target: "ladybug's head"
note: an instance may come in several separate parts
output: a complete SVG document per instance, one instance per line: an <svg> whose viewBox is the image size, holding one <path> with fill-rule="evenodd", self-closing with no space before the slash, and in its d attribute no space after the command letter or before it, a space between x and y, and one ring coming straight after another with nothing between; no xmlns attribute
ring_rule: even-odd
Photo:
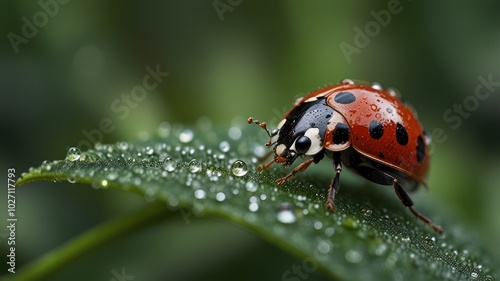
<svg viewBox="0 0 500 281"><path fill-rule="evenodd" d="M324 103L324 99L300 103L293 108L278 125L273 131L269 132L264 122L255 121L251 118L247 119L249 123L255 123L267 131L270 139L266 146L274 145L274 162L278 163L284 166L289 166L300 156L306 156L313 157L323 152L323 140L327 125L333 114L333 109L329 107Z"/></svg>
<svg viewBox="0 0 500 281"><path fill-rule="evenodd" d="M292 133L288 128L287 123L287 119L283 119L279 124L277 128L270 132L268 130L265 122L260 122L249 117L248 123L254 123L265 129L271 139L266 144L266 146L274 145L274 162L278 163L284 166L289 166L300 156L313 156L322 151L322 139L318 128L310 128L304 131L296 133Z"/></svg>
<svg viewBox="0 0 500 281"><path fill-rule="evenodd" d="M270 145L274 144L274 158L275 162L287 166L291 165L299 156L308 156L312 157L323 151L323 137L318 127L305 127L293 120L294 121L284 118L270 134L271 139L268 144Z"/></svg>

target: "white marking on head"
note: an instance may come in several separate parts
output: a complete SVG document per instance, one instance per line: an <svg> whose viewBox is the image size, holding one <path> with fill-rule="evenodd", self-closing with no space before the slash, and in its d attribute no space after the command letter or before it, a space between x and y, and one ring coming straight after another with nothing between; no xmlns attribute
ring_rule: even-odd
<svg viewBox="0 0 500 281"><path fill-rule="evenodd" d="M304 136L309 138L311 142L311 144L309 148L304 154L304 155L309 156L314 155L321 151L323 147L322 144L323 143L321 137L319 133L319 129L317 128L310 128L305 132ZM290 148L290 150L297 152L295 145L295 144L297 140L295 140L295 141Z"/></svg>
<svg viewBox="0 0 500 281"><path fill-rule="evenodd" d="M270 142L272 143L276 143L279 137L279 132L280 130L286 122L286 119L284 119L279 122L276 131L277 129L277 133L274 135L272 135ZM274 131L273 132L274 134Z"/></svg>
<svg viewBox="0 0 500 281"><path fill-rule="evenodd" d="M287 119L285 119L287 118L283 119L278 123L277 128L277 129L281 129L286 122Z"/></svg>
<svg viewBox="0 0 500 281"><path fill-rule="evenodd" d="M310 138L311 140L311 146L307 152L306 151L305 155L314 155L321 151L323 147L322 144L323 142L319 133L319 129L317 128L309 128L304 135Z"/></svg>
<svg viewBox="0 0 500 281"><path fill-rule="evenodd" d="M285 151L286 147L284 144L279 144L276 148L275 153L276 151L276 155L283 155L281 154Z"/></svg>

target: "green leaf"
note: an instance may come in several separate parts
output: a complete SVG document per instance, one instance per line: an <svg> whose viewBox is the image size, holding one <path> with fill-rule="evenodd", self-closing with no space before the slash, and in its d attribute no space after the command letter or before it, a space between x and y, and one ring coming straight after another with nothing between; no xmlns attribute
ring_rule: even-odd
<svg viewBox="0 0 500 281"><path fill-rule="evenodd" d="M436 222L441 223L447 233L445 237L440 237L410 214L392 192L371 184L346 171L341 175L341 187L336 199L336 213L325 212L324 205L328 187L333 174L331 161L325 160L279 187L274 185L274 180L290 171L274 164L267 172L257 172L258 161L255 155L262 155L266 149L262 144L266 140L256 140L257 128L231 128L232 133L222 132L218 135L212 131L200 129L195 131L165 124L154 139L134 142L121 142L111 145L99 144L93 149L79 154L76 150L70 152L65 160L46 162L24 174L17 184L40 180L67 180L71 182L87 183L97 189L116 189L128 192L137 192L147 200L164 202L171 212L178 210L188 211L199 216L213 215L221 217L250 229L276 245L280 246L301 258L303 271L321 269L335 280L494 280L491 260L481 247L473 242L467 231L430 210L425 210ZM300 280L291 268L280 277L284 280ZM244 175L245 169L233 165L238 159L248 166L248 172ZM75 251L87 252L79 241ZM156 212L164 212L166 208L155 208ZM153 216L146 211L145 221ZM58 253L51 259L57 263ZM35 265L26 271L34 270ZM121 224L115 223L120 230Z"/></svg>

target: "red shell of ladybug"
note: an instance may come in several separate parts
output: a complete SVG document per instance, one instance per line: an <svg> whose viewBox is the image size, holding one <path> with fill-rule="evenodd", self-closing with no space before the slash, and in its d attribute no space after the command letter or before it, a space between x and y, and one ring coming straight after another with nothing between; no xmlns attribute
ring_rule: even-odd
<svg viewBox="0 0 500 281"><path fill-rule="evenodd" d="M316 98L325 97L326 103L342 116L350 128L350 143L354 149L366 157L400 171L426 186L426 178L429 166L429 160L428 145L429 137L416 117L412 109L401 102L393 90L386 91L379 88L377 84L372 85L354 84L347 82L342 84L324 88L311 93L301 100L296 106ZM325 137L323 144L326 149L331 148L335 150L334 136L336 132L334 127L332 123L327 128L326 136L331 135L333 138ZM285 117L292 113L293 108Z"/></svg>
<svg viewBox="0 0 500 281"><path fill-rule="evenodd" d="M299 157L307 159L286 176L275 181L279 186L299 172L306 170L312 162L317 163L323 159L325 155L333 159L336 174L330 186L326 208L334 211L334 198L340 187L340 174L342 170L342 163L360 175L373 182L384 185L392 185L400 200L416 216L441 234L443 230L413 208L413 202L404 189L413 190L420 184L426 185L426 178L430 161L428 147L430 140L411 107L398 100L396 91L391 89L383 90L379 83L369 85L358 84L346 79L342 83L315 91L303 98L297 100L294 107L285 115L274 131L268 132L265 124L249 118L249 123L256 123L266 130L271 138L266 146L274 145L274 159L262 168L268 167L275 162L288 167Z"/></svg>

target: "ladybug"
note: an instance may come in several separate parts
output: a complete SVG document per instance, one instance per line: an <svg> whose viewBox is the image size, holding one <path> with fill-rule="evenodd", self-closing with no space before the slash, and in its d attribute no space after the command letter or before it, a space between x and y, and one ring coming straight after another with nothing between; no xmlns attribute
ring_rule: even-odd
<svg viewBox="0 0 500 281"><path fill-rule="evenodd" d="M285 176L276 180L276 185L281 185L298 173L306 170L313 162L317 163L327 156L333 160L335 175L329 188L326 204L326 210L334 211L334 200L340 186L340 176L343 164L368 180L381 185L392 185L401 202L419 219L441 234L442 228L414 209L414 204L405 189L414 190L421 184L427 187L426 178L429 168L429 151L430 137L423 129L413 109L399 99L396 91L390 88L385 90L377 82L370 85L354 83L351 79L343 79L340 84L320 89L298 99L291 110L286 114L273 131L269 132L264 122L248 118L248 123L255 123L265 130L270 138L266 146L273 145L274 159L259 168L264 170L274 163L289 166L299 157L306 159Z"/></svg>

